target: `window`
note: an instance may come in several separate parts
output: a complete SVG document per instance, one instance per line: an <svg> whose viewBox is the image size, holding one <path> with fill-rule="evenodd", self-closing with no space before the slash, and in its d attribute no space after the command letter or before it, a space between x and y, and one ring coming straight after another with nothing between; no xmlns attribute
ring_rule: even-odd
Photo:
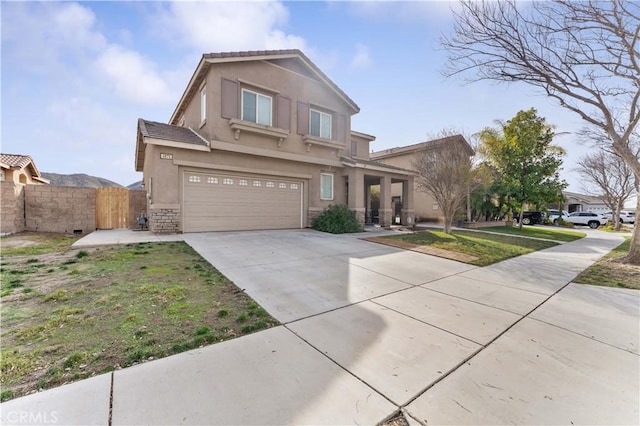
<svg viewBox="0 0 640 426"><path fill-rule="evenodd" d="M224 178L223 180L223 184L228 185L233 185L233 179L229 178Z"/></svg>
<svg viewBox="0 0 640 426"><path fill-rule="evenodd" d="M331 139L332 117L331 115L317 110L310 109L310 135L326 139Z"/></svg>
<svg viewBox="0 0 640 426"><path fill-rule="evenodd" d="M201 114L200 119L201 117L201 122L204 122L206 119L206 86L203 86L200 92L201 98Z"/></svg>
<svg viewBox="0 0 640 426"><path fill-rule="evenodd" d="M299 185L297 184L292 183L291 185L290 183L290 189L295 190L299 189Z"/></svg>
<svg viewBox="0 0 640 426"><path fill-rule="evenodd" d="M274 188L275 186L274 182L266 182L266 187L270 188Z"/></svg>
<svg viewBox="0 0 640 426"><path fill-rule="evenodd" d="M321 173L320 176L320 196L322 200L333 200L334 196L333 195L333 182L334 178L333 174L329 174Z"/></svg>
<svg viewBox="0 0 640 426"><path fill-rule="evenodd" d="M201 180L199 176L194 175L190 175L188 179L189 182L193 183L197 183L201 182Z"/></svg>
<svg viewBox="0 0 640 426"><path fill-rule="evenodd" d="M258 93L243 89L242 92L242 120L264 125L271 126L272 122L272 98Z"/></svg>
<svg viewBox="0 0 640 426"><path fill-rule="evenodd" d="M218 184L218 179L214 177L208 177L207 179L207 183L212 184Z"/></svg>
<svg viewBox="0 0 640 426"><path fill-rule="evenodd" d="M240 187L241 186L248 186L248 181L244 179L240 179L238 183Z"/></svg>
<svg viewBox="0 0 640 426"><path fill-rule="evenodd" d="M260 187L262 186L262 182L260 181L253 181L253 186L256 187Z"/></svg>
<svg viewBox="0 0 640 426"><path fill-rule="evenodd" d="M279 183L279 186L277 186L281 189L285 189L287 188L287 184L285 183Z"/></svg>

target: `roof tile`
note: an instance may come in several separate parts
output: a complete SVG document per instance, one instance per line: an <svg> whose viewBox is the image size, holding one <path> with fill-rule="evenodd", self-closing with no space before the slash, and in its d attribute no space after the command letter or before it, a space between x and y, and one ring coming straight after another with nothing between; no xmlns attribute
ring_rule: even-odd
<svg viewBox="0 0 640 426"><path fill-rule="evenodd" d="M185 143L206 146L208 145L206 141L193 130L189 128L162 123L145 120L141 118L138 121L139 128L143 136L148 137Z"/></svg>

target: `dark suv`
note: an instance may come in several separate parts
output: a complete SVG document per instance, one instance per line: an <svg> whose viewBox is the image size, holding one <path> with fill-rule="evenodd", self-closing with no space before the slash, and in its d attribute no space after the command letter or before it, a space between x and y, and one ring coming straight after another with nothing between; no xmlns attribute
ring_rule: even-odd
<svg viewBox="0 0 640 426"><path fill-rule="evenodd" d="M525 225L529 225L542 224L544 220L543 212L538 211L523 211L522 224ZM514 222L518 223L519 219L519 214L514 212Z"/></svg>

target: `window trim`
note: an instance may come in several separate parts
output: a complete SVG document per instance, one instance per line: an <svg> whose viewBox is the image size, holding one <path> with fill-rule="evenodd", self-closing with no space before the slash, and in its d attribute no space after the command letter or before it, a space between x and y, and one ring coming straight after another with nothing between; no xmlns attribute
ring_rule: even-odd
<svg viewBox="0 0 640 426"><path fill-rule="evenodd" d="M273 97L259 92L244 88L241 89L240 104L240 111L241 115L240 120L245 121L259 125L273 127ZM256 95L256 121L246 120L244 117L244 92L250 93ZM270 103L269 120L269 124L267 125L259 122L259 101L258 103L259 97L269 98Z"/></svg>
<svg viewBox="0 0 640 426"><path fill-rule="evenodd" d="M309 109L309 135L319 138L328 140L332 140L333 134L333 114L311 107ZM312 114L317 112L320 116L320 121L319 134L315 136L312 132ZM321 131L323 127L322 124L322 117L324 116L329 117L329 136L325 137L321 135Z"/></svg>
<svg viewBox="0 0 640 426"><path fill-rule="evenodd" d="M205 85L201 88L200 93L200 110L201 108L200 114L201 124L205 123L206 121L206 103L207 99L206 92L206 85Z"/></svg>
<svg viewBox="0 0 640 426"><path fill-rule="evenodd" d="M334 200L334 174L330 173L320 173L320 199L323 200L330 201ZM323 177L329 177L331 180L331 192L330 197L325 197L323 193Z"/></svg>

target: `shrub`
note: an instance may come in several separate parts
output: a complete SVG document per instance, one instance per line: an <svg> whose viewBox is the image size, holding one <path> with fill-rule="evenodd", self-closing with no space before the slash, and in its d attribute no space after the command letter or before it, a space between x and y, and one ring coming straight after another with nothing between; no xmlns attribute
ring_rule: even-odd
<svg viewBox="0 0 640 426"><path fill-rule="evenodd" d="M320 231L336 234L362 232L363 228L356 219L355 213L350 210L346 205L331 205L323 211L313 222L313 228Z"/></svg>

